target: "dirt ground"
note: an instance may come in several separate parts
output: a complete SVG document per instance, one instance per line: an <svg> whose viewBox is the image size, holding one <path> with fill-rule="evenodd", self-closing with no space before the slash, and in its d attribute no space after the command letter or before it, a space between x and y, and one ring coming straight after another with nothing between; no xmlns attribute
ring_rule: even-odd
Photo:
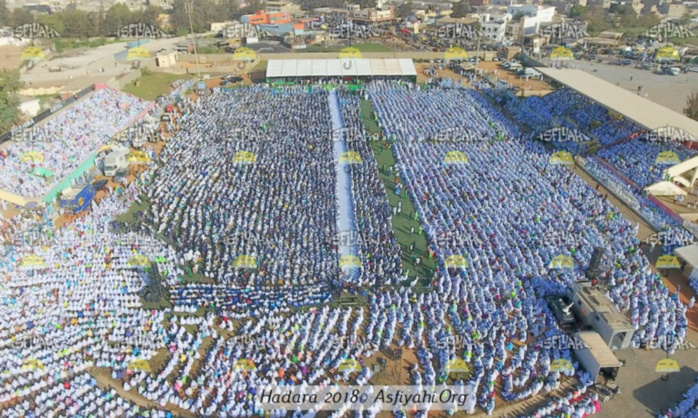
<svg viewBox="0 0 698 418"><path fill-rule="evenodd" d="M18 69L21 63L21 56L23 48L19 47L11 46L0 46L0 68L9 70L14 69Z"/></svg>
<svg viewBox="0 0 698 418"><path fill-rule="evenodd" d="M541 91L550 90L551 86L546 82L541 80L533 79L526 80L519 77L513 72L504 70L498 66L500 62L496 61L482 61L478 63L478 68L483 70L486 73L494 76L524 90ZM431 77L424 74L424 70L430 67L439 64L423 63L414 62L417 70L417 82L420 83L426 82ZM449 78L460 83L462 79L467 81L467 78L446 68L442 70L438 69L436 72L436 77L445 78Z"/></svg>

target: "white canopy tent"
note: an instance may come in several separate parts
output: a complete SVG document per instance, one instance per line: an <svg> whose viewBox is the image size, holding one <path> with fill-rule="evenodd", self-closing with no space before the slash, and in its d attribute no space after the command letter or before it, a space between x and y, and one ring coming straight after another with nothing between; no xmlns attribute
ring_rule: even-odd
<svg viewBox="0 0 698 418"><path fill-rule="evenodd" d="M298 60L294 59L282 60L269 60L266 72L267 78L325 77L368 77L381 76L404 77L417 77L417 72L413 60L409 59L368 59L344 58L342 59L326 59Z"/></svg>
<svg viewBox="0 0 698 418"><path fill-rule="evenodd" d="M687 192L677 186L673 183L669 181L662 181L653 184L645 188L646 191L655 196L670 196L687 195Z"/></svg>
<svg viewBox="0 0 698 418"><path fill-rule="evenodd" d="M698 177L698 156L697 156L675 165L665 170L665 178L667 177L673 181L677 181L686 187L692 187ZM683 176L688 173L690 173L690 177Z"/></svg>

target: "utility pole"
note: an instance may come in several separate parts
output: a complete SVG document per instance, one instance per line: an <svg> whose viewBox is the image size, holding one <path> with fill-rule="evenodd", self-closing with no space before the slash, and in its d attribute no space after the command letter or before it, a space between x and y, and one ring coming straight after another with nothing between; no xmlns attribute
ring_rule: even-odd
<svg viewBox="0 0 698 418"><path fill-rule="evenodd" d="M193 31L192 17L191 16L193 9L193 2L194 1L190 0L185 3L185 9L188 14L190 26L190 32L192 37L195 57L196 64L197 70L197 74L198 80L201 80L201 76L200 72L198 56L196 45L196 40L195 35Z"/></svg>

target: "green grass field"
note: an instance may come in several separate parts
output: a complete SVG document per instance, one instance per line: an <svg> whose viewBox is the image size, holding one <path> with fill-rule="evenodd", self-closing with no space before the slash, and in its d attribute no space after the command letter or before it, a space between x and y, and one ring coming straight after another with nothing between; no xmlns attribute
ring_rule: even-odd
<svg viewBox="0 0 698 418"><path fill-rule="evenodd" d="M136 80L140 82L140 86L137 87L135 83L130 83L122 89L126 92L147 100L154 100L159 96L168 93L170 90L170 84L175 81L181 79L188 79L195 76L191 74L178 74L155 73L144 75Z"/></svg>
<svg viewBox="0 0 698 418"><path fill-rule="evenodd" d="M387 141L375 141L371 143L377 163L380 177L386 189L391 209L398 206L398 202L402 202L402 214L393 217L392 224L396 237L401 247L402 253L403 270L408 271L410 277L421 277L420 284L424 286L431 282L435 269L435 259L428 259L427 250L428 244L425 233L419 234L420 226L420 221L414 219L415 209L409 196L405 196L404 182L400 196L395 195L395 187L396 161L391 149L386 147ZM379 133L379 127L373 117L373 107L369 100L361 100L361 116L367 131L371 133ZM422 263L418 269L415 265L415 256L422 256ZM393 174L388 176L388 167L393 167ZM414 250L410 251L410 243L414 243ZM415 233L410 233L413 226Z"/></svg>

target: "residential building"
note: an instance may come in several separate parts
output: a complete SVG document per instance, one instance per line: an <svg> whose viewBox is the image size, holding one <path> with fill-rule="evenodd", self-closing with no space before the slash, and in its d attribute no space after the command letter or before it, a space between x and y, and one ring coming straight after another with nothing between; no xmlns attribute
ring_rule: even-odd
<svg viewBox="0 0 698 418"><path fill-rule="evenodd" d="M240 20L242 24L255 25L263 24L272 25L287 23L291 23L291 15L288 13L266 13L265 10L260 10L255 12L255 14L247 15L243 15Z"/></svg>
<svg viewBox="0 0 698 418"><path fill-rule="evenodd" d="M488 13L484 13L479 16L480 30L483 36L490 41L499 43L504 42L507 24L512 18L511 14L506 13L504 14L495 15Z"/></svg>
<svg viewBox="0 0 698 418"><path fill-rule="evenodd" d="M389 6L389 8L387 9L369 8L356 10L352 12L352 20L356 22L369 24L370 23L380 23L393 21L395 18L395 13L394 6Z"/></svg>
<svg viewBox="0 0 698 418"><path fill-rule="evenodd" d="M293 18L297 19L301 18L305 16L305 12L301 10L300 5L291 2L280 0L270 0L265 3L265 10L269 13L286 13L290 14Z"/></svg>

